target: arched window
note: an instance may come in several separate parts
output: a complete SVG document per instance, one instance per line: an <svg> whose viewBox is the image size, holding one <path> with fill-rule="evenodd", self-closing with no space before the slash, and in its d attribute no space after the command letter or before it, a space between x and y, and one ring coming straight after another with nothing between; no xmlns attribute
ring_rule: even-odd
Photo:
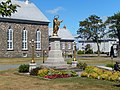
<svg viewBox="0 0 120 90"><path fill-rule="evenodd" d="M24 29L22 32L22 50L28 50L28 45L27 42L28 44L27 40L28 34L27 35L27 30Z"/></svg>
<svg viewBox="0 0 120 90"><path fill-rule="evenodd" d="M71 43L68 43L68 49L71 49Z"/></svg>
<svg viewBox="0 0 120 90"><path fill-rule="evenodd" d="M41 50L41 32L42 31L38 30L36 32L36 50Z"/></svg>
<svg viewBox="0 0 120 90"><path fill-rule="evenodd" d="M10 27L7 31L7 50L13 50L13 31Z"/></svg>
<svg viewBox="0 0 120 90"><path fill-rule="evenodd" d="M62 45L62 49L65 49L65 42L63 42Z"/></svg>

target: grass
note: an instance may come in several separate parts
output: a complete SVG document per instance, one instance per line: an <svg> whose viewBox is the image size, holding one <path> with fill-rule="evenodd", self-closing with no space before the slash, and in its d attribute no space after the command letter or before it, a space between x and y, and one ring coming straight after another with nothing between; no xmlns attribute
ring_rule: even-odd
<svg viewBox="0 0 120 90"><path fill-rule="evenodd" d="M72 78L58 79L50 80L46 80L39 78L29 76L21 75L16 74L17 70L13 69L12 70L8 70L0 72L0 90L42 90L40 89L45 90L120 90L120 86L119 82L113 82L101 80L92 79L77 77Z"/></svg>
<svg viewBox="0 0 120 90"><path fill-rule="evenodd" d="M119 60L111 60L111 58L109 57L105 57L101 56L103 57L97 57L96 55L94 56L93 56L89 55L91 56L84 54L86 55L80 55L81 57L80 56L79 58L79 54L77 59L79 63L80 62L84 62L88 64L108 64L113 63L117 61L119 62ZM22 64L31 62L31 58L0 58L0 64ZM41 57L39 58L35 58L35 61L38 62L42 62L43 58ZM66 61L70 63L73 59L72 58L70 59L66 59ZM46 58L45 59L46 61Z"/></svg>
<svg viewBox="0 0 120 90"><path fill-rule="evenodd" d="M15 69L9 69L11 70L1 71L0 72L0 90L42 90L40 89L45 90L120 90L120 83L118 82L113 82L109 81L101 80L92 79L79 77L69 78L61 79L47 80L40 78L29 76L16 74L16 72L19 70ZM104 57L86 57L84 58L78 58L77 60L80 62L84 62L88 64L103 64L112 63L118 60L111 60L110 58ZM0 58L0 64L18 64L29 63L31 60L31 58ZM42 58L35 58L36 62L42 62ZM70 62L74 59L68 59L66 61Z"/></svg>
<svg viewBox="0 0 120 90"><path fill-rule="evenodd" d="M86 63L90 65L96 64L94 65L99 64L104 64L102 65L107 64L115 63L116 61L120 62L120 60L117 60L113 59L113 60L109 57L100 57L95 56L91 57L87 57L81 58L82 57L77 58L77 61L80 62ZM69 63L74 59L67 59L66 61Z"/></svg>
<svg viewBox="0 0 120 90"><path fill-rule="evenodd" d="M0 64L20 64L27 63L31 62L31 58L0 58ZM35 61L38 62L42 62L43 58L42 57L40 58L35 58ZM45 59L46 61L46 58Z"/></svg>

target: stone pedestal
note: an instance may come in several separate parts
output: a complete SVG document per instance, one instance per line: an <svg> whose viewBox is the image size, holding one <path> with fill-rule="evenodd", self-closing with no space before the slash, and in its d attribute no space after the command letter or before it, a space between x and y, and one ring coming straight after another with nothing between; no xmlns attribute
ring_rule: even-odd
<svg viewBox="0 0 120 90"><path fill-rule="evenodd" d="M72 67L77 67L78 61L72 61Z"/></svg>
<svg viewBox="0 0 120 90"><path fill-rule="evenodd" d="M62 56L62 51L60 49L60 38L57 36L53 36L50 38L51 44L51 50L50 50L48 55L49 55L47 59L43 65L49 67L63 67L67 66L67 63L65 62L63 57Z"/></svg>
<svg viewBox="0 0 120 90"><path fill-rule="evenodd" d="M37 64L35 63L29 63L29 73L32 69L36 68Z"/></svg>

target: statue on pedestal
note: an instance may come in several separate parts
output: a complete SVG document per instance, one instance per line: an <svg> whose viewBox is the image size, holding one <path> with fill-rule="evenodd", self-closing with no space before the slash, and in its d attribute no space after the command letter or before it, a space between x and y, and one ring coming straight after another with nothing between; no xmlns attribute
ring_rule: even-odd
<svg viewBox="0 0 120 90"><path fill-rule="evenodd" d="M58 15L54 17L53 24L53 36L58 36L58 32L60 24L63 20L60 21L58 20L59 16Z"/></svg>
<svg viewBox="0 0 120 90"><path fill-rule="evenodd" d="M50 37L51 44L50 42L51 46L50 48L51 48L49 52L48 53L48 57L46 61L44 62L43 66L55 68L55 67L58 68L64 68L68 66L67 63L68 62L65 62L64 58L62 56L62 51L60 46L60 42L61 38L59 37L58 36L58 32L60 24L62 21L58 20L59 16L57 15L56 15L53 20L53 35L54 36Z"/></svg>

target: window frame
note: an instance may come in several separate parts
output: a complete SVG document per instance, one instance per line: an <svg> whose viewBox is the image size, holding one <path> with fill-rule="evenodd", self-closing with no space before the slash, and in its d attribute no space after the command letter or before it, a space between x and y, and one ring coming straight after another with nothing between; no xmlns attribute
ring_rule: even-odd
<svg viewBox="0 0 120 90"><path fill-rule="evenodd" d="M22 50L28 50L28 32L25 28L23 31L22 29Z"/></svg>
<svg viewBox="0 0 120 90"><path fill-rule="evenodd" d="M66 47L64 42L63 44L62 42L62 49L65 50L65 46Z"/></svg>
<svg viewBox="0 0 120 90"><path fill-rule="evenodd" d="M71 43L68 43L68 49L72 49L72 47Z"/></svg>
<svg viewBox="0 0 120 90"><path fill-rule="evenodd" d="M41 32L38 28L38 30L36 30L36 50L41 50Z"/></svg>
<svg viewBox="0 0 120 90"><path fill-rule="evenodd" d="M7 31L7 50L13 50L13 29L9 28Z"/></svg>

